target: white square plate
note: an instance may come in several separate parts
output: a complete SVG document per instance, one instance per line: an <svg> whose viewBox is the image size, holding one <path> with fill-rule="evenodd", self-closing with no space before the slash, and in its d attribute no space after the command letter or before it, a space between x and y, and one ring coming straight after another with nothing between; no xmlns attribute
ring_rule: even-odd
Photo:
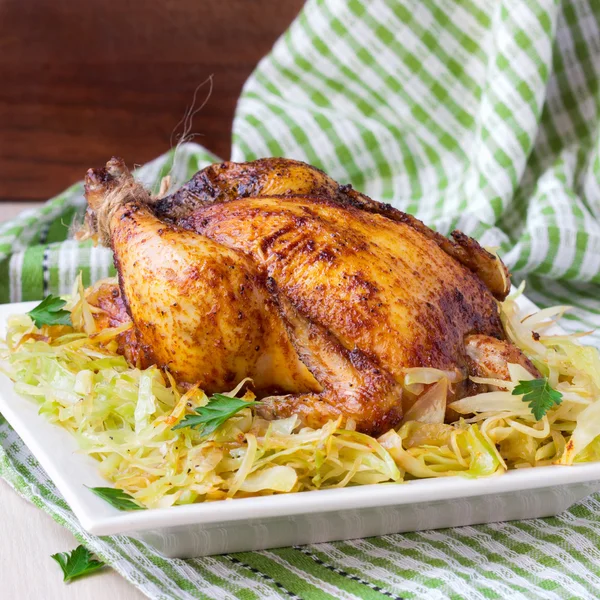
<svg viewBox="0 0 600 600"><path fill-rule="evenodd" d="M569 467L553 466L515 471L487 479L469 479L458 477L413 481L403 484L384 484L223 501L130 512L120 512L96 496L84 486L108 486L99 473L97 462L78 451L75 439L65 430L51 424L38 414L37 404L14 393L12 382L0 373L0 411L16 431L52 479L86 530L97 535L123 534L142 539L168 557L188 557L348 539L402 532L555 515L589 494L600 489L600 462ZM0 305L0 336L4 336L7 316L31 310L37 303ZM534 312L535 306L523 297L519 304L525 313Z"/></svg>

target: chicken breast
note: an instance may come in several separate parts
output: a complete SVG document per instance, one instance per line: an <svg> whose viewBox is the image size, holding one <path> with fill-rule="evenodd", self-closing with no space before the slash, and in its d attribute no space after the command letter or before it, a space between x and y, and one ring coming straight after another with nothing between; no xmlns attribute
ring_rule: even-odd
<svg viewBox="0 0 600 600"><path fill-rule="evenodd" d="M207 392L229 390L243 378L251 377L263 402L260 411L270 419L297 414L307 425L318 426L339 415L355 420L358 430L373 434L382 433L402 420L402 390L406 368L427 367L455 371L463 381L474 367L464 341L472 335L504 340L496 299L503 299L509 290L508 274L501 261L458 231L451 240L437 234L415 218L373 200L345 186L341 186L313 167L284 159L265 159L251 163L214 165L202 171L174 195L156 200L135 182L120 159L112 159L105 169L91 170L87 174L88 224L114 251L120 287L117 293L132 318L142 364L156 364L168 369L181 383L199 383ZM462 385L459 393L468 394L469 385Z"/></svg>

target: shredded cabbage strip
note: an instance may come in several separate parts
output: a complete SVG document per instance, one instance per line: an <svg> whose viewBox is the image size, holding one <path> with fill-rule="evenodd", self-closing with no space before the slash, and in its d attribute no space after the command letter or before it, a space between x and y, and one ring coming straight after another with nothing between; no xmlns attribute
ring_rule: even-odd
<svg viewBox="0 0 600 600"><path fill-rule="evenodd" d="M172 429L185 415L209 402L206 394L195 385L187 390L179 388L170 374L154 366L144 369L132 367L117 351L117 337L132 325L97 332L93 315L98 309L87 304L80 277L67 303L74 326L45 326L38 329L26 314L9 318L7 336L0 346L3 368L15 383L15 391L37 402L41 416L71 432L82 451L98 460L101 475L148 508L232 498L457 475L472 477L499 475L508 469L600 460L600 359L596 349L580 345L578 335L551 335L544 332L563 314L567 307L549 308L529 316L520 313L515 299L523 290L500 304L501 317L510 340L521 348L564 399L537 422L523 399L510 393L518 381L532 376L519 365L510 365L511 382L474 377L473 381L489 390L449 404L460 418L452 424L443 423L447 397L460 378L460 373L427 368L406 369L404 385L406 401L411 403L399 428L389 431L377 439L354 430L354 423L339 418L318 429L303 427L295 417L273 421L264 420L245 407L207 438L192 428ZM242 382L227 395L238 395L246 382ZM243 397L249 400L255 396L248 390Z"/></svg>

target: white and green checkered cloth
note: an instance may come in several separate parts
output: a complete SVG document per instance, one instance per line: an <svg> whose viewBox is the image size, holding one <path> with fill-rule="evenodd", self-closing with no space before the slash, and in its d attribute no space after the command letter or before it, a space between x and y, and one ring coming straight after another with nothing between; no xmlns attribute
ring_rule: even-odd
<svg viewBox="0 0 600 600"><path fill-rule="evenodd" d="M247 82L238 105L233 130L233 161L250 160L265 156L284 156L304 160L325 170L334 178L419 217L445 234L456 227L501 251L517 279L527 278L529 296L540 304L569 304L575 307L563 324L568 329L594 329L600 320L600 0L446 0L309 0L304 10ZM124 538L93 538L84 533L69 509L17 436L0 417L0 474L24 495L74 532L78 538L152 598L370 598L597 598L600 594L600 499L594 496L556 518L381 537L371 539L190 560L167 560L139 542ZM24 214L0 229L0 302L38 299L50 292L66 293L80 268L87 282L109 275L113 266L110 251L65 240L71 218L84 207L79 184L37 210ZM180 182L216 158L195 144L182 147L173 168ZM139 170L139 176L151 184L174 165L172 153ZM600 344L600 334L587 339Z"/></svg>

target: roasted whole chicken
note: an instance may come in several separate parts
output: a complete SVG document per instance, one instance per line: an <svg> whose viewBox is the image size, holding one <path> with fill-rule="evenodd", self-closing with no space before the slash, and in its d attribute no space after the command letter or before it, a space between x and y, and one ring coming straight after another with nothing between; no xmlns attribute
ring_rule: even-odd
<svg viewBox="0 0 600 600"><path fill-rule="evenodd" d="M430 367L454 373L450 394L453 399L477 392L468 375L505 376L508 361L534 369L521 352L506 341L497 305L509 292L509 276L503 264L474 240L455 230L451 240L430 230L421 221L336 182L317 169L297 161L273 158L238 164L227 162L206 167L174 194L154 198L134 180L122 160L114 158L102 169L89 170L86 177L86 231L113 248L119 283L101 283L88 291L88 301L100 309L95 317L100 328L133 321L133 327L121 336L121 350L131 363L144 367L154 363L169 371L180 385L198 384L208 393L226 391L248 376L262 401L259 410L266 419L297 415L307 426L318 427L340 415L353 420L358 430L376 436L399 424L415 397L402 392L407 368Z"/></svg>

